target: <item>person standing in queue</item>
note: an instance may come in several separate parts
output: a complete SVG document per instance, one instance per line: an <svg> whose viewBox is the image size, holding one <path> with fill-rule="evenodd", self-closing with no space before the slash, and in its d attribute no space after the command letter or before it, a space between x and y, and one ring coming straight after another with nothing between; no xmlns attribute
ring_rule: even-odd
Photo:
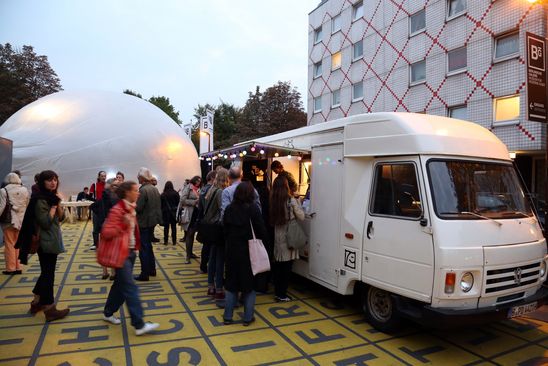
<svg viewBox="0 0 548 366"><path fill-rule="evenodd" d="M7 175L5 180L6 186L0 190L0 213L4 213L5 210L10 210L9 214L5 214L8 221L0 222L4 237L4 249L5 269L2 273L6 275L17 275L23 273L19 259L19 250L15 247L25 212L27 206L29 202L29 195L28 191L21 183L21 179L17 174L12 172Z"/></svg>
<svg viewBox="0 0 548 366"><path fill-rule="evenodd" d="M287 293L291 271L293 261L299 258L298 250L288 248L287 237L287 227L288 221L295 218L300 221L305 220L305 214L298 201L293 197L287 180L285 176L281 175L276 178L273 183L270 204L270 217L271 223L274 227L274 274L275 300L279 302L286 302L291 300Z"/></svg>
<svg viewBox="0 0 548 366"><path fill-rule="evenodd" d="M180 197L177 191L175 191L173 183L170 181L166 181L163 192L161 195L161 204L162 214L164 229L164 245L168 245L169 231L171 226L172 244L176 246L176 224L177 206L179 202Z"/></svg>
<svg viewBox="0 0 548 366"><path fill-rule="evenodd" d="M54 283L57 258L60 253L64 252L60 222L64 217L60 203L62 199L58 192L59 180L58 175L53 171L47 170L40 173L38 181L39 192L31 196L31 200L27 209L22 227L25 227L25 235L19 235L18 246L27 248L20 251L20 258L23 264L27 263L28 248L30 244L30 237L35 231L35 224L38 228L39 238L37 252L41 270L40 275L33 289L34 298L31 303L29 312L34 315L40 311L44 311L47 323L68 316L69 309L58 310L55 305L54 288Z"/></svg>
<svg viewBox="0 0 548 366"><path fill-rule="evenodd" d="M92 212L93 234L93 244L90 250L96 250L99 238L99 234L101 229L99 221L102 209L100 206L103 193L105 188L106 182L106 171L99 171L95 184L94 182L90 187L90 194L95 202L89 207Z"/></svg>
<svg viewBox="0 0 548 366"><path fill-rule="evenodd" d="M182 209L186 210L185 214L189 222L182 223L182 227L185 233L186 259L185 263L189 265L192 258L198 258L193 252L193 247L195 232L196 230L195 225L197 210L195 210L199 202L199 190L201 182L201 178L198 176L194 176L190 181L188 185L186 185L181 196L178 209Z"/></svg>
<svg viewBox="0 0 548 366"><path fill-rule="evenodd" d="M271 170L277 174L277 176L283 176L287 179L290 191L292 196L294 196L298 191L298 186L295 179L292 174L284 170L284 168L281 162L277 160L276 160L271 163Z"/></svg>
<svg viewBox="0 0 548 366"><path fill-rule="evenodd" d="M129 254L125 256L120 256L120 260L116 269L116 275L108 296L103 313L103 320L115 325L121 324L121 320L114 315L125 302L129 311L132 325L137 336L145 334L159 327L159 323L143 322L143 308L139 296L139 290L132 276L133 268L136 256L135 252L140 249L139 227L136 218L136 202L139 196L139 190L136 182L128 181L120 184L116 192L120 200L111 210L109 215L103 226L101 233L102 240L109 241L116 237L121 237L118 250Z"/></svg>
<svg viewBox="0 0 548 366"><path fill-rule="evenodd" d="M197 238L199 242L201 240L198 239L201 235L199 231L200 223L204 216L206 207L205 204L205 198L207 193L212 187L214 183L217 173L217 171L213 170L206 175L206 184L200 189L200 193L199 202L197 208L198 209L197 220L198 235ZM210 245L207 241L202 239L202 245L200 265L200 269L202 273L207 273L208 269L208 265L210 252Z"/></svg>
<svg viewBox="0 0 548 366"><path fill-rule="evenodd" d="M151 240L154 227L162 222L161 203L160 193L151 183L152 179L152 175L149 169L145 168L141 168L138 173L138 180L141 185L139 189L140 194L136 206L136 210L140 233L141 247L139 253L139 257L141 264L141 273L135 279L138 281L149 281L150 276L156 276L156 267L154 254Z"/></svg>
<svg viewBox="0 0 548 366"><path fill-rule="evenodd" d="M258 239L267 240L267 235L261 212L254 202L255 198L255 191L253 185L249 182L241 182L235 190L232 203L226 209L223 220L226 243L226 278L225 283L226 301L223 319L225 325L233 324L233 312L238 300L238 292L242 293L240 300L244 306L243 326L247 326L254 322L254 308L256 296L255 289L255 277L252 272L249 251L249 240L253 237L251 224Z"/></svg>

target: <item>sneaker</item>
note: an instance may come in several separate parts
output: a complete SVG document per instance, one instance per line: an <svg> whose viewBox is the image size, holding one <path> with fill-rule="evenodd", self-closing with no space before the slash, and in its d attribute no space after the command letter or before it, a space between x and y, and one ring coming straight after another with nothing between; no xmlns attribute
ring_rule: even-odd
<svg viewBox="0 0 548 366"><path fill-rule="evenodd" d="M136 335L139 336L143 335L150 332L155 329L159 327L159 323L145 322L144 326L142 328L138 329L135 330Z"/></svg>
<svg viewBox="0 0 548 366"><path fill-rule="evenodd" d="M120 318L116 317L117 316L112 315L108 317L105 315L103 315L103 320L111 323L112 324L117 325L121 324L121 322Z"/></svg>
<svg viewBox="0 0 548 366"><path fill-rule="evenodd" d="M96 247L97 246L93 245L88 249L94 251L96 250Z"/></svg>
<svg viewBox="0 0 548 366"><path fill-rule="evenodd" d="M293 300L291 298L287 296L283 297L280 297L276 296L275 299L276 302L289 302Z"/></svg>

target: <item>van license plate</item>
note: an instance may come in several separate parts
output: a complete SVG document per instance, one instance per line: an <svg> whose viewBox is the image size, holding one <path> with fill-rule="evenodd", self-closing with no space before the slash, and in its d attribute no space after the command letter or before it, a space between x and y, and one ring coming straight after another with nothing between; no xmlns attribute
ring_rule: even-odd
<svg viewBox="0 0 548 366"><path fill-rule="evenodd" d="M517 306L510 308L509 312L508 313L508 318L512 318L522 316L526 314L530 313L536 310L537 308L537 302L533 302L533 303Z"/></svg>

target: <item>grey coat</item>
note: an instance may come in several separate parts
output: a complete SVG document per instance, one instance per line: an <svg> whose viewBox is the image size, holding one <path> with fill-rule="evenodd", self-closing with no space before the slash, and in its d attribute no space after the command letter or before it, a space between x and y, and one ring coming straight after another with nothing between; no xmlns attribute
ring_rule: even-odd
<svg viewBox="0 0 548 366"><path fill-rule="evenodd" d="M287 243L287 224L282 225L275 225L274 242L274 257L275 261L280 262L294 260L299 258L298 250L289 249ZM296 199L292 197L289 203L289 213L286 206L286 211L290 219L296 218L299 221L303 221L305 218L305 214L302 208L299 203Z"/></svg>
<svg viewBox="0 0 548 366"><path fill-rule="evenodd" d="M192 188L190 183L185 186L181 195L180 201L179 203L178 210L183 207L189 211L189 218L192 218L193 213L197 203L199 199L199 194L196 194ZM191 221L190 220L188 223L180 225L184 231L187 231L190 225Z"/></svg>
<svg viewBox="0 0 548 366"><path fill-rule="evenodd" d="M137 203L136 209L138 224L140 228L151 228L162 223L161 199L158 191L152 184L144 183L139 189L140 194Z"/></svg>

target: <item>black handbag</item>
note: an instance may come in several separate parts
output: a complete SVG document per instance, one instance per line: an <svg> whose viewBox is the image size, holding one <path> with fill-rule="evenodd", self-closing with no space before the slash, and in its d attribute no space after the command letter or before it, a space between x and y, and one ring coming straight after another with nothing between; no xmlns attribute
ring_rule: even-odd
<svg viewBox="0 0 548 366"><path fill-rule="evenodd" d="M6 193L6 203L3 211L0 216L0 222L3 223L11 224L12 220L12 216L11 214L12 208L12 204L10 203L8 191L5 187L4 189Z"/></svg>
<svg viewBox="0 0 548 366"><path fill-rule="evenodd" d="M207 223L202 220L198 223L198 231L197 240L202 243L216 244L224 242L224 236L223 227L221 223ZM214 197L212 194L212 197L205 209L203 217L206 215L210 207Z"/></svg>

